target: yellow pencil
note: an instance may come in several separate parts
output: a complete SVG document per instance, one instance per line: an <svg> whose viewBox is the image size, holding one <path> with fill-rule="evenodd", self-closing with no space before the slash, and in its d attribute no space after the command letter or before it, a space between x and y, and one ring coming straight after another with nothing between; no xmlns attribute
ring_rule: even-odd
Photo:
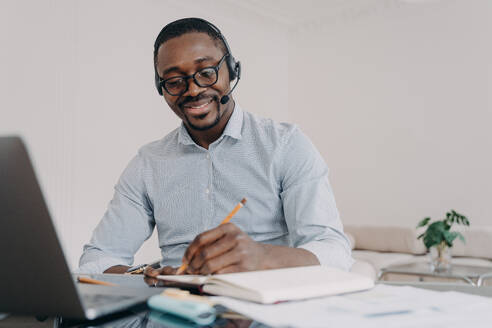
<svg viewBox="0 0 492 328"><path fill-rule="evenodd" d="M243 198L236 206L227 216L220 224L221 225L229 222L236 213L244 206L246 202L246 198ZM187 269L188 265L188 264L184 262L179 268L176 273L177 275L181 274Z"/></svg>
<svg viewBox="0 0 492 328"><path fill-rule="evenodd" d="M109 286L116 286L116 284L108 282L98 280L86 277L78 276L78 282L83 283L93 284Z"/></svg>

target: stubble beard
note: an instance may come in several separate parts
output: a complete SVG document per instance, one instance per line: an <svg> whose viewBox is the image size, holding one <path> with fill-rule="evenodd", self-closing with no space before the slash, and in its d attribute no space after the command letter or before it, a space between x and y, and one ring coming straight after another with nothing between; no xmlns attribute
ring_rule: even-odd
<svg viewBox="0 0 492 328"><path fill-rule="evenodd" d="M214 127L219 123L222 116L220 110L220 105L217 104L217 109L216 116L213 122L212 123L205 126L198 126L192 123L191 122L186 114L184 114L186 121L190 128L194 130L201 131L205 131L210 129ZM204 119L208 114L208 113L197 117L199 119Z"/></svg>

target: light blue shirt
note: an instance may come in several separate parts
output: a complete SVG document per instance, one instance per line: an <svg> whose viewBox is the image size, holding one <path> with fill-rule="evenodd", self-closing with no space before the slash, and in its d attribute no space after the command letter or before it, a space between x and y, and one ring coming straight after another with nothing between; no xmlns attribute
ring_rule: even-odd
<svg viewBox="0 0 492 328"><path fill-rule="evenodd" d="M244 111L236 105L222 136L210 145L208 150L197 145L191 138L183 124L163 138L142 147L126 168L115 187L115 193L104 216L95 229L89 243L85 245L78 272L99 273L114 265L132 265L135 253L156 227L162 256L161 265L179 266L186 249L195 236L207 230L217 227L242 198L247 198L247 204L230 220L257 242L303 248L316 255L321 264L348 270L352 264L351 249L344 233L328 178L328 169L320 154L306 136L294 125L264 119Z"/></svg>

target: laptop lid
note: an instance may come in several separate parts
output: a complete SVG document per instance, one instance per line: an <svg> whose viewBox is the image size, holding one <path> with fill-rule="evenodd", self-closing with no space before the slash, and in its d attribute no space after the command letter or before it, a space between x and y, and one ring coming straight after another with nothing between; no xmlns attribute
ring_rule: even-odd
<svg viewBox="0 0 492 328"><path fill-rule="evenodd" d="M15 137L0 137L0 312L39 315L57 315L62 314L68 317L81 318L85 316L81 301L78 295L48 210L24 144L20 138Z"/></svg>

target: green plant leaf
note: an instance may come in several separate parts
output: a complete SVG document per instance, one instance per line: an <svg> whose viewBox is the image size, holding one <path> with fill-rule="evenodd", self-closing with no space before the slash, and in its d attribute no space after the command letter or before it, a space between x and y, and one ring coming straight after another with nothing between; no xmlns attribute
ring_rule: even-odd
<svg viewBox="0 0 492 328"><path fill-rule="evenodd" d="M427 217L423 219L418 223L417 228L422 227L427 225L431 219L430 217Z"/></svg>
<svg viewBox="0 0 492 328"><path fill-rule="evenodd" d="M418 223L417 228L427 226L425 232L419 235L416 239L423 239L424 244L428 249L432 247L441 244L452 247L455 239L458 238L464 242L466 242L462 234L454 231L450 231L452 226L454 223L469 226L470 223L467 217L457 212L453 209L446 213L446 218L441 220L430 223L431 217L426 217Z"/></svg>
<svg viewBox="0 0 492 328"><path fill-rule="evenodd" d="M448 231L449 231L452 225L452 223L444 222L444 229Z"/></svg>
<svg viewBox="0 0 492 328"><path fill-rule="evenodd" d="M453 224L455 217L453 212L447 212L446 215L446 219L442 220L448 225L451 226Z"/></svg>
<svg viewBox="0 0 492 328"><path fill-rule="evenodd" d="M423 238L424 244L428 249L433 246L440 244L441 242L445 240L444 233L446 231L446 224L442 221L436 221L429 225L427 229Z"/></svg>
<svg viewBox="0 0 492 328"><path fill-rule="evenodd" d="M443 233L444 241L446 242L447 246L451 247L453 246L453 242L458 236L458 232L456 232L444 231Z"/></svg>

